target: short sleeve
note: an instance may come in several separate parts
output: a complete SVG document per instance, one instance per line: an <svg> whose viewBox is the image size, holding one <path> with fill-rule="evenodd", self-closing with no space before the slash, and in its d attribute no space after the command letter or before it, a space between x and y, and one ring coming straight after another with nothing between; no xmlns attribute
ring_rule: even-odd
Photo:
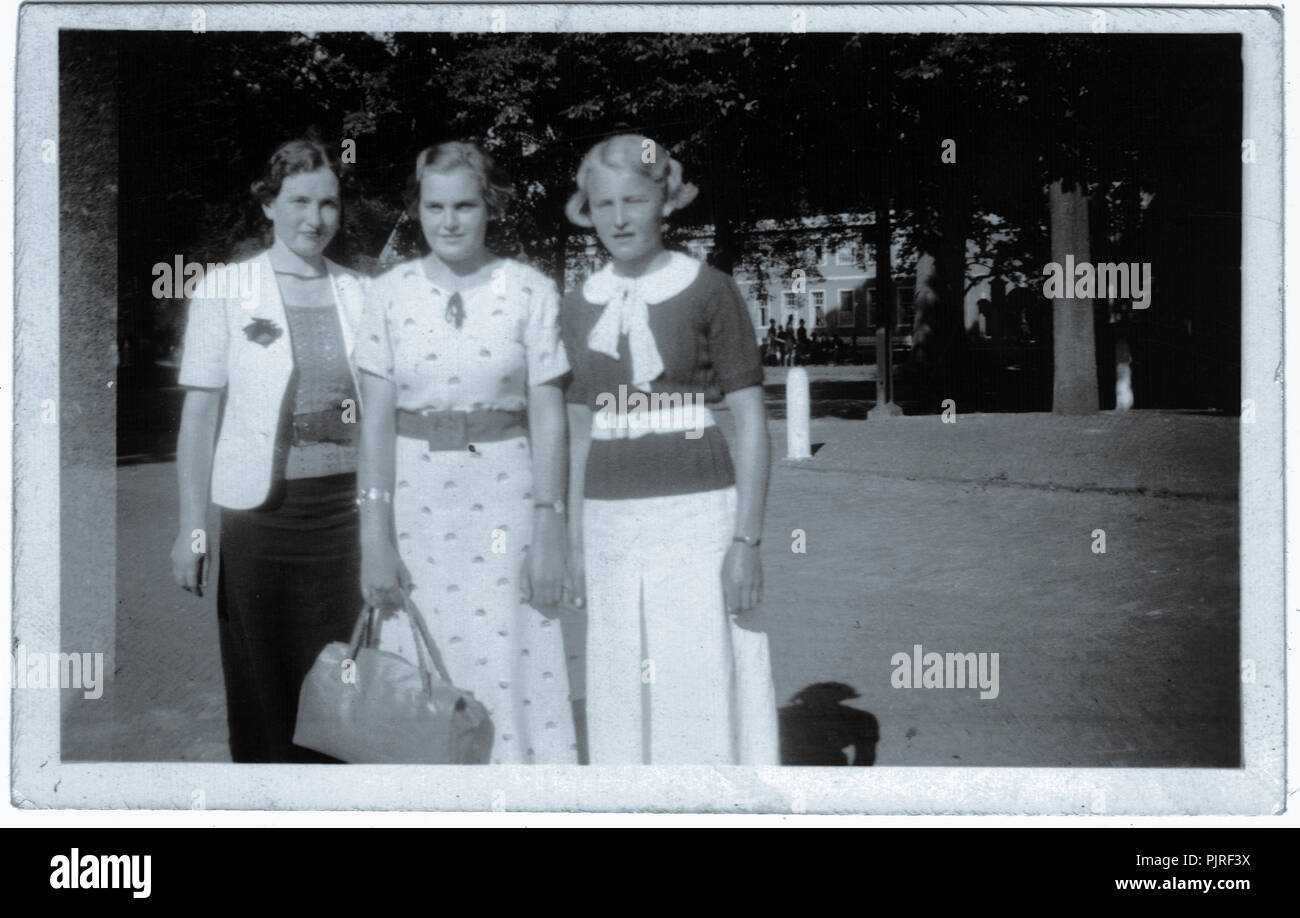
<svg viewBox="0 0 1300 918"><path fill-rule="evenodd" d="M585 343L579 339L576 318L576 314L581 300L577 298L577 294L569 294L560 306L559 325L561 340L570 364L570 371L563 379L564 385L565 401L570 404L589 405L586 388L584 384L583 357Z"/></svg>
<svg viewBox="0 0 1300 918"><path fill-rule="evenodd" d="M535 386L558 380L570 371L570 367L559 326L559 299L554 283L539 275L531 278L524 346L526 357L528 386Z"/></svg>
<svg viewBox="0 0 1300 918"><path fill-rule="evenodd" d="M763 383L764 375L754 327L744 300L732 278L719 274L707 310L708 346L710 358L716 373L716 384L724 395L728 393Z"/></svg>
<svg viewBox="0 0 1300 918"><path fill-rule="evenodd" d="M394 359L390 330L389 315L392 297L392 285L375 279L367 285L362 313L354 348L353 360L357 369L391 381L394 377Z"/></svg>
<svg viewBox="0 0 1300 918"><path fill-rule="evenodd" d="M178 381L181 386L218 389L227 385L228 366L229 328L226 316L226 301L221 299L194 299L189 302L187 322L183 342L182 361Z"/></svg>

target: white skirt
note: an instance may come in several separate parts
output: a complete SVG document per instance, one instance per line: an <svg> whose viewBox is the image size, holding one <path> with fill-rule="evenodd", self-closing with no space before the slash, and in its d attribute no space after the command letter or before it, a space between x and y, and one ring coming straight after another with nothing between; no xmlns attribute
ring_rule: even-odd
<svg viewBox="0 0 1300 918"><path fill-rule="evenodd" d="M399 436L396 441L396 482L394 512L400 554L415 584L412 598L421 611L457 687L472 692L488 709L496 730L490 762L496 764L546 763L571 764L578 762L562 626L519 600L521 566L531 533L533 510L531 459L526 436L475 445L475 451L428 451L423 441ZM385 619L379 646L415 660L410 626L396 616Z"/></svg>
<svg viewBox="0 0 1300 918"><path fill-rule="evenodd" d="M735 487L711 491L645 499L585 500L583 512L588 614L586 698L590 756L592 764L779 764L777 713L766 636L740 630L725 611L721 581L722 563L731 545L736 508Z"/></svg>

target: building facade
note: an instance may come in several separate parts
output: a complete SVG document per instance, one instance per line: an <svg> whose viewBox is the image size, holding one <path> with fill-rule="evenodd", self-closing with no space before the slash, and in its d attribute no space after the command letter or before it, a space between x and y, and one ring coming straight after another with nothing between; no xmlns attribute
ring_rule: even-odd
<svg viewBox="0 0 1300 918"><path fill-rule="evenodd" d="M771 321L779 327L805 328L809 337L821 336L839 338L846 345L871 346L885 314L876 292L878 260L872 245L874 219L869 215L839 215L787 221L761 221L742 240L743 255L731 272L748 306L756 337L761 342ZM894 337L901 346L910 346L915 315L916 263L903 257L902 246L896 237L891 251L894 303ZM977 300L990 295L989 283L980 277L988 273L972 248L968 271L969 288L964 299L966 327L982 322ZM575 257L571 256L565 274L570 288L602 263L604 255L595 236L584 236ZM671 232L669 242L710 263L715 249L712 227L706 226Z"/></svg>
<svg viewBox="0 0 1300 918"><path fill-rule="evenodd" d="M875 292L877 258L863 240L870 239L874 222L870 216L839 215L790 221L760 221L743 241L744 255L731 272L747 304L757 340L762 340L771 321L797 330L802 324L809 337L838 337L848 344L866 345L875 335L884 314ZM896 241L890 258L894 269L895 335L907 342L912 329L915 276L905 265L900 271L901 249ZM712 227L705 226L676 233L674 241L699 260L711 262L715 247ZM575 281L600 262L600 250L596 238L588 237L579 264L570 265Z"/></svg>

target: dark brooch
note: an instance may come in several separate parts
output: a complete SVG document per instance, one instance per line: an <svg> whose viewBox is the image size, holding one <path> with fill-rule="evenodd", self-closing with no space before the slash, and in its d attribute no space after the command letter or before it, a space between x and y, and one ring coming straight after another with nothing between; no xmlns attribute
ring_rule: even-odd
<svg viewBox="0 0 1300 918"><path fill-rule="evenodd" d="M447 301L445 309L445 319L449 324L453 324L456 329L460 329L464 321L466 315L462 295L458 292L454 292Z"/></svg>
<svg viewBox="0 0 1300 918"><path fill-rule="evenodd" d="M273 320L262 318L256 318L242 329L249 341L267 347L282 335L282 330Z"/></svg>

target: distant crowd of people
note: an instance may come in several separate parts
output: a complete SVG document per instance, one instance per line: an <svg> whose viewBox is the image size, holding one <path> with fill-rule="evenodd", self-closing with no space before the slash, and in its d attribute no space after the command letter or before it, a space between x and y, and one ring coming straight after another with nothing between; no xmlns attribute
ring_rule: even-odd
<svg viewBox="0 0 1300 918"><path fill-rule="evenodd" d="M786 366L839 363L852 358L854 351L837 336L827 334L819 327L810 335L806 327L806 320L800 319L796 328L793 316L789 316L784 326L779 326L774 319L770 321L762 343L762 355L764 364L770 366Z"/></svg>

